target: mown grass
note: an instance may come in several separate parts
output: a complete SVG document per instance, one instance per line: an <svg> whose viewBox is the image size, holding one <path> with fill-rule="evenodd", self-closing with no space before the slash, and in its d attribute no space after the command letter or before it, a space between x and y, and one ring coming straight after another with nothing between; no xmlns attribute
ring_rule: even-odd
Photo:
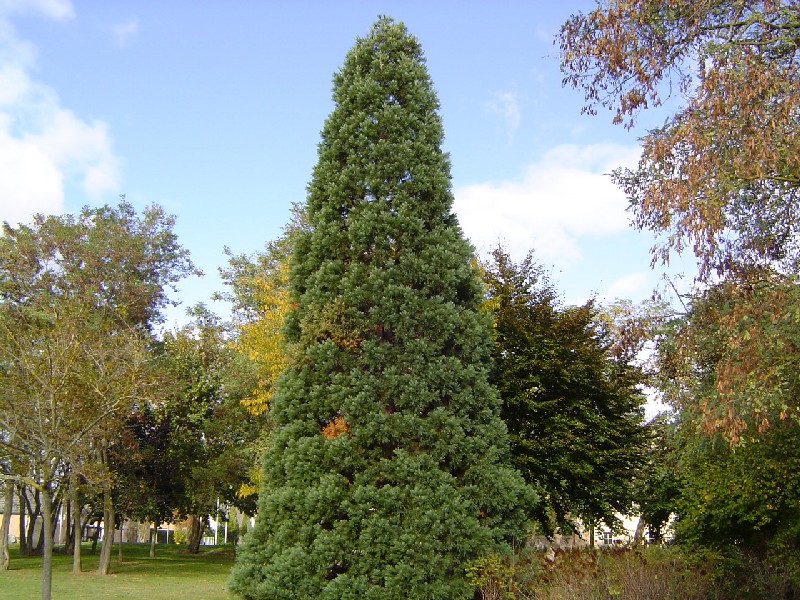
<svg viewBox="0 0 800 600"><path fill-rule="evenodd" d="M199 555L190 555L184 550L185 546L171 545L156 546L156 558L149 558L149 546L145 544L123 544L123 562L118 561L117 546L115 546L110 575L99 577L96 573L98 556L90 554L88 545L83 546L83 573L72 574L72 556L57 552L54 556L52 600L74 600L87 599L122 600L126 599L167 600L186 598L193 600L231 600L235 597L225 590L225 586L234 558L232 547L202 548ZM20 557L17 546L12 546L10 570L0 574L0 600L25 600L40 598L41 557Z"/></svg>

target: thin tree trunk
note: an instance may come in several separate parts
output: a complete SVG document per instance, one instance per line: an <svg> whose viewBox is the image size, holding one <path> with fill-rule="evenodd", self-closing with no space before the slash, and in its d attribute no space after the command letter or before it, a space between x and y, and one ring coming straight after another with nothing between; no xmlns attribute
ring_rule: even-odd
<svg viewBox="0 0 800 600"><path fill-rule="evenodd" d="M149 558L155 558L155 543L157 535L157 523L153 521L153 526L150 530L150 549Z"/></svg>
<svg viewBox="0 0 800 600"><path fill-rule="evenodd" d="M45 488L40 492L41 506L43 521L42 531L50 533L44 535L42 553L43 558L42 563L41 594L42 600L51 600L52 576L53 538L52 531L53 519L49 484L45 484Z"/></svg>
<svg viewBox="0 0 800 600"><path fill-rule="evenodd" d="M78 474L73 471L70 476L70 503L71 507L73 524L73 537L74 541L73 552L73 565L72 569L73 573L78 573L82 572L81 555L82 528L81 511L78 484L79 478Z"/></svg>
<svg viewBox="0 0 800 600"><path fill-rule="evenodd" d="M10 563L10 554L8 548L8 540L13 503L14 483L7 480L4 494L3 513L2 523L0 525L0 571L8 570Z"/></svg>
<svg viewBox="0 0 800 600"><path fill-rule="evenodd" d="M39 556L43 555L44 549L44 543L46 536L46 531L44 522L43 517L43 513L41 513L41 503L39 511L42 516L42 525L39 530L39 534L35 544L35 555ZM52 505L50 509L51 513L51 524L53 519L53 512Z"/></svg>
<svg viewBox="0 0 800 600"><path fill-rule="evenodd" d="M120 519L119 532L118 555L118 562L121 563L123 559L123 528L124 518L121 514Z"/></svg>
<svg viewBox="0 0 800 600"><path fill-rule="evenodd" d="M22 532L21 538L25 540L25 556L33 556L35 552L34 539L34 533L37 517L40 513L40 506L39 493L37 490L34 495L36 509L35 510L28 495L28 491L26 486L22 486L20 497L20 513L21 523L23 512L25 516L26 527Z"/></svg>
<svg viewBox="0 0 800 600"><path fill-rule="evenodd" d="M24 486L20 485L17 490L18 494L19 520L19 531L20 555L25 556L28 551L26 533L26 512L23 505L24 495Z"/></svg>
<svg viewBox="0 0 800 600"><path fill-rule="evenodd" d="M93 556L96 552L96 549L100 533L100 529L101 519L98 518L93 521L95 524L95 529L92 536L92 541L91 552Z"/></svg>
<svg viewBox="0 0 800 600"><path fill-rule="evenodd" d="M636 547L640 546L642 544L645 527L646 526L645 522L644 517L640 515L634 534L633 541L633 546Z"/></svg>
<svg viewBox="0 0 800 600"><path fill-rule="evenodd" d="M104 490L104 506L103 515L104 531L101 548L98 570L98 575L106 575L110 572L111 553L112 555L114 532L114 520L115 520L113 503L111 493L110 485Z"/></svg>
<svg viewBox="0 0 800 600"><path fill-rule="evenodd" d="M71 488L71 482L70 484L70 495L65 505L66 509L65 522L65 529L66 533L64 550L66 554L74 554L74 531L72 515Z"/></svg>
<svg viewBox="0 0 800 600"><path fill-rule="evenodd" d="M53 539L55 544L56 531L60 523L62 501L61 494L57 491L55 494L51 495L51 529L50 534Z"/></svg>
<svg viewBox="0 0 800 600"><path fill-rule="evenodd" d="M92 513L93 507L90 506L88 510L85 513L85 518L82 519L81 525L79 530L80 534L79 540L82 541L85 532L90 525L92 521ZM82 516L84 514L83 507L81 504L79 512Z"/></svg>
<svg viewBox="0 0 800 600"><path fill-rule="evenodd" d="M23 487L23 495L28 517L27 522L27 530L25 534L27 551L28 556L40 555L42 551L42 543L35 543L34 538L37 520L41 513L41 493L38 489L34 490L33 501L33 505ZM38 542L42 542L41 531ZM20 514L23 510L21 506Z"/></svg>

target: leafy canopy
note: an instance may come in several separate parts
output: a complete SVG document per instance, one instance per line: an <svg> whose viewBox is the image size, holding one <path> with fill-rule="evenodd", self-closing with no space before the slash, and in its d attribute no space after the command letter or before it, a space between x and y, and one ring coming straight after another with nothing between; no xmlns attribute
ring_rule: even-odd
<svg viewBox="0 0 800 600"><path fill-rule="evenodd" d="M649 432L643 423L642 372L628 361L632 334L615 336L593 301L581 306L563 307L558 305L557 293L541 266L535 263L531 254L516 264L501 246L492 251L491 260L483 265L489 305L493 312L496 338L492 380L500 391L503 417L509 428L513 462L529 482L537 486L543 499L536 516L545 533L552 534L557 526L566 531L574 529L577 517L588 523L602 520L613 526L618 520L616 513L629 513L634 500L634 479L642 465Z"/></svg>

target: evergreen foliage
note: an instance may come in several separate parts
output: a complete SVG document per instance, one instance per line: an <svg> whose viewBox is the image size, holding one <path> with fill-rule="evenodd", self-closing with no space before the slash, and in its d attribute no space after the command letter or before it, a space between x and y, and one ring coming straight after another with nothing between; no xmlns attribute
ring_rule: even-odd
<svg viewBox="0 0 800 600"><path fill-rule="evenodd" d="M366 38L358 39L333 81L335 108L325 123L307 200L310 229L297 237L289 276L293 305L285 326L289 364L277 384L270 411L277 425L264 458L264 474L256 525L239 555L230 587L244 598L443 599L472 598L474 590L464 577L467 564L482 554L499 551L512 536L523 532L531 495L519 474L505 464L508 450L497 394L487 380L492 343L487 315L479 310L482 292L467 243L453 214L448 157L441 150L443 131L438 106L419 43L402 25L382 16Z"/></svg>
<svg viewBox="0 0 800 600"><path fill-rule="evenodd" d="M592 300L581 306L558 307L556 292L542 268L533 261L532 254L516 265L502 248L496 248L485 268L488 302L495 315L496 347L492 379L498 387L502 400L502 415L508 426L514 464L530 483L537 485L544 500L539 506L537 517L545 533L551 534L556 526L569 530L578 516L587 524L602 520L612 527L617 521L614 513L627 513L633 506L635 476L643 464L649 431L643 425L643 395L638 387L643 378L641 372L624 358L616 358L612 349L614 342Z"/></svg>

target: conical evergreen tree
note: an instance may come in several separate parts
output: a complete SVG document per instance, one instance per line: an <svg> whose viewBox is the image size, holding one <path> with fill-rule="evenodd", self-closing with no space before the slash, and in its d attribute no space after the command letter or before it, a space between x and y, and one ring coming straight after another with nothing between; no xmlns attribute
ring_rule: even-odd
<svg viewBox="0 0 800 600"><path fill-rule="evenodd" d="M507 466L507 434L500 418L497 392L486 382L492 344L489 317L478 309L483 294L470 249L452 212L449 159L441 149L443 131L437 102L418 41L402 25L384 17L352 48L334 79L334 109L325 124L306 203L311 229L298 237L289 278L295 305L285 327L291 364L279 380L270 411L277 425L264 459L264 476L256 525L239 556L231 581L232 590L249 599L471 599L474 589L465 579L465 568L475 557L497 550L514 535L523 533L530 494L519 474Z"/></svg>

